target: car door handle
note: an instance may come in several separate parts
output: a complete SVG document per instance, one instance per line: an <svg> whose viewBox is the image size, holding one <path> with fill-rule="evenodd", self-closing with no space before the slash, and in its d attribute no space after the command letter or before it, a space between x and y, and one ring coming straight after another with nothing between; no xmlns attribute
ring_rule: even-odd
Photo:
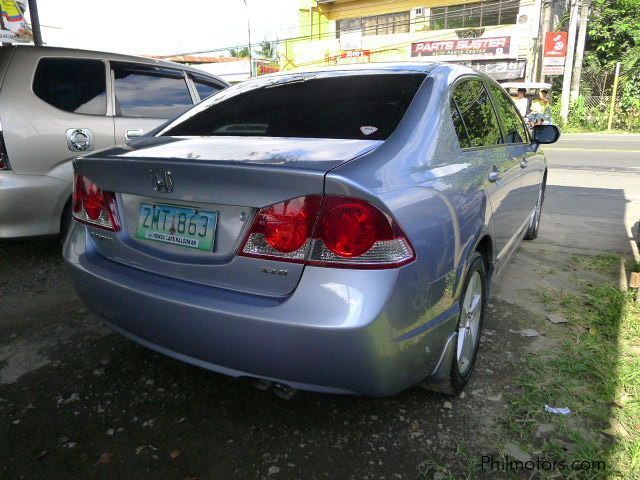
<svg viewBox="0 0 640 480"><path fill-rule="evenodd" d="M501 179L502 177L499 171L495 170L488 175L488 181L492 183L494 183Z"/></svg>
<svg viewBox="0 0 640 480"><path fill-rule="evenodd" d="M526 159L522 159L524 160L520 163L520 167L523 169L526 169L528 166L528 161Z"/></svg>
<svg viewBox="0 0 640 480"><path fill-rule="evenodd" d="M125 138L126 140L130 140L131 138L140 137L145 133L142 129L128 129L126 130L125 131Z"/></svg>

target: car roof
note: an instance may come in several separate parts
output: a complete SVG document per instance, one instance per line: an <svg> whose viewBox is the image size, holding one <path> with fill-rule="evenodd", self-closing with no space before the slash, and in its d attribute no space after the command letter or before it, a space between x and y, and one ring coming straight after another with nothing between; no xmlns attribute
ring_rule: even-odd
<svg viewBox="0 0 640 480"><path fill-rule="evenodd" d="M319 66L302 68L298 68L291 70L286 70L262 76L258 78L272 78L321 73L324 76L329 76L333 73L337 75L345 75L352 74L356 75L378 73L422 73L426 75L430 75L436 71L445 75L455 72L460 75L467 74L476 74L490 79L490 77L479 71L465 65L461 64L445 62L414 62L408 61L400 62L379 62L331 66Z"/></svg>
<svg viewBox="0 0 640 480"><path fill-rule="evenodd" d="M43 46L21 45L16 45L8 48L15 48L17 52L29 53L44 56L71 57L80 57L104 60L127 62L133 62L146 65L160 67L176 68L208 77L213 78L226 84L226 82L220 78L205 71L182 64L145 57L97 51L78 49L59 47Z"/></svg>

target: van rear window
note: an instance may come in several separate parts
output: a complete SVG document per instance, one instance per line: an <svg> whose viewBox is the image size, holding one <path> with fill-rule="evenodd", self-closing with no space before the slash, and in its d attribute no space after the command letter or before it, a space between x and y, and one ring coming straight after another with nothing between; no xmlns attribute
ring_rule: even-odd
<svg viewBox="0 0 640 480"><path fill-rule="evenodd" d="M289 79L275 77L275 83L269 84L261 83L257 88L230 96L212 104L195 115L187 113L185 118L162 134L168 136L251 136L382 140L387 138L396 128L425 77L425 74L390 74L348 75L300 79L294 76Z"/></svg>
<svg viewBox="0 0 640 480"><path fill-rule="evenodd" d="M51 105L66 112L97 115L105 115L107 102L106 91L106 72L104 62L97 60L64 58L42 58L38 64L33 81L33 91L41 99Z"/></svg>

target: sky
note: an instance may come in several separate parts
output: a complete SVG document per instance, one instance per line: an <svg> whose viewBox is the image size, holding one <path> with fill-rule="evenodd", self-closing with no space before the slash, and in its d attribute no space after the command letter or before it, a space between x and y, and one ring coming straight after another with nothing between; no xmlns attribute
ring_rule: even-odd
<svg viewBox="0 0 640 480"><path fill-rule="evenodd" d="M131 54L164 55L183 53L247 44L247 11L243 0L183 0L179 1L159 0L37 0L44 43L50 45ZM285 38L296 34L299 0L247 0L250 12L252 45L266 39Z"/></svg>

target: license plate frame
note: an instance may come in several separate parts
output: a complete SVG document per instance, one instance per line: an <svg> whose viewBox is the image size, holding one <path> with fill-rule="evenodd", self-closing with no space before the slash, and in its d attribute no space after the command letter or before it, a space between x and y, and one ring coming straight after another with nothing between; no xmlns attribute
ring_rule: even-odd
<svg viewBox="0 0 640 480"><path fill-rule="evenodd" d="M142 240L146 240L202 252L212 252L215 247L215 240L219 215L217 211L204 210L194 207L167 204L161 203L141 202L138 211L135 237ZM192 223L194 226L193 233L191 227Z"/></svg>

